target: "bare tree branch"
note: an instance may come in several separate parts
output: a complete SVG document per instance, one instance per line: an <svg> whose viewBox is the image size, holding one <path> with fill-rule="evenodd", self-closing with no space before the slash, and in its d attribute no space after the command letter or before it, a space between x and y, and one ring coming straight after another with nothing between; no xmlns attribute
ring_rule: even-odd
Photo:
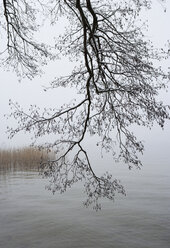
<svg viewBox="0 0 170 248"><path fill-rule="evenodd" d="M57 22L58 15L66 15L70 23L69 29L57 40L55 48L63 55L75 59L78 63L71 75L54 79L50 86L54 88L61 87L75 87L84 99L72 105L68 104L52 111L45 109L40 115L40 109L35 106L30 107L30 113L26 113L19 105L11 102L12 116L18 120L18 129L8 128L10 138L21 131L32 133L36 139L52 133L57 137L55 142L43 144L48 150L53 149L56 153L56 160L42 164L42 171L45 176L51 178L51 183L49 187L53 192L58 191L63 192L79 180L85 180L85 190L87 194L87 199L84 204L88 207L91 203L97 211L100 207L99 198L104 197L114 200L115 192L125 194L123 187L117 180L107 173L102 177L97 176L94 171L88 153L83 146L83 142L88 134L99 136L100 140L97 144L108 152L112 152L114 158L124 162L130 169L134 166L140 168L141 162L138 156L144 149L142 142L137 140L134 134L130 131L129 127L135 125L144 126L151 128L153 124L157 123L163 128L165 120L169 118L169 106L165 106L156 99L160 89L166 88L166 84L169 79L168 73L154 66L154 61L168 58L168 53L154 49L145 39L142 29L138 25L138 16L142 8L150 8L150 1L145 0L119 1L113 1L77 0L60 0L51 2L51 6L47 6L52 16L52 24ZM29 30L36 31L33 24L26 25L23 18L28 17L28 23L32 23L31 16L35 16L35 11L27 1L20 1L4 0L4 16L6 21L7 45L9 56L9 63L16 62L31 73L36 74L39 53L44 56L50 56L44 46L36 43L30 39ZM116 155L115 142L120 152Z"/></svg>

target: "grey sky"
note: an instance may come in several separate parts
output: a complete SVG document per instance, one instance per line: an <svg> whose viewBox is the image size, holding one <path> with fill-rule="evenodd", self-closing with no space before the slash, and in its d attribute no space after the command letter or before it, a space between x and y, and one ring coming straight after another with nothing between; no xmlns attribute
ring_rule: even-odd
<svg viewBox="0 0 170 248"><path fill-rule="evenodd" d="M68 73L72 66L65 58L54 63L50 63L45 69L45 73L42 77L38 77L30 81L26 79L19 83L15 74L10 71L6 72L2 67L0 70L0 85L1 89L0 94L0 139L0 147L5 147L18 146L30 144L30 138L26 135L22 134L18 135L12 140L7 140L6 127L8 125L16 125L15 122L8 121L4 118L4 114L8 114L10 112L8 104L9 99L19 102L22 107L27 110L30 104L36 104L42 107L56 107L64 102L67 102L74 98L74 90L61 89L44 92L42 86L45 85L47 86L49 81L53 79L54 76ZM170 31L169 27L170 19L170 2L166 2L167 11L165 13L163 8L159 2L155 0L152 10L142 14L142 18L148 18L149 22L149 28L148 37L153 40L154 44L160 47L162 47L170 36ZM146 152L146 158L151 156L156 159L162 157L166 157L169 155L170 141L170 121L165 126L165 130L163 131L158 127L154 127L152 131L148 131L145 129L141 128L137 130L137 135L140 139L145 140ZM162 98L166 104L170 104L170 90L166 95L165 92L160 94L160 98ZM163 64L167 68L170 61ZM61 22L58 26L62 32ZM47 36L47 41L50 36ZM46 34L44 33L44 39Z"/></svg>

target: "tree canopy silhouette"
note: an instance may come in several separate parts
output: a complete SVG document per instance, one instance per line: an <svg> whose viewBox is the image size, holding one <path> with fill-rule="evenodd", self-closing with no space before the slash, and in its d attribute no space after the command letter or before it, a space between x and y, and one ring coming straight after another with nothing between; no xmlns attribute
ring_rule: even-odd
<svg viewBox="0 0 170 248"><path fill-rule="evenodd" d="M101 141L96 144L108 152L113 152L113 158L123 161L130 168L134 166L140 168L141 162L138 156L144 149L143 145L130 130L130 126L135 125L144 126L151 128L154 123L158 123L163 128L165 120L169 118L169 106L165 106L156 99L160 89L165 88L169 75L153 62L168 58L168 52L156 50L150 41L145 40L144 27L139 20L141 9L151 7L151 2L147 0L111 1L83 0L56 0L37 2L22 0L3 0L4 22L0 23L6 32L6 49L1 56L2 65L13 67L20 77L26 76L31 78L37 75L42 65L58 58L50 51L50 46L34 40L34 34L39 30L39 16L43 15L50 18L52 24L57 26L57 19L64 15L69 22L68 29L62 35L58 37L55 46L56 51L63 56L68 56L72 61L76 61L76 65L71 75L55 78L49 87L55 88L60 87L73 87L77 89L77 93L83 96L82 100L63 105L60 109L49 110L45 109L41 114L37 106L32 106L29 113L25 113L18 103L9 102L13 108L12 116L18 120L18 125L17 129L9 128L10 138L22 130L33 134L36 139L52 132L57 138L55 142L43 144L46 148L56 150L56 159L42 164L43 175L50 178L51 183L49 187L53 192L58 191L63 192L79 180L83 180L87 197L84 203L87 207L91 203L95 209L100 209L99 198L104 197L113 200L116 192L125 194L124 188L117 179L112 179L112 175L107 173L100 177L94 171L87 151L82 142L88 134L99 137ZM116 142L118 149L114 149Z"/></svg>

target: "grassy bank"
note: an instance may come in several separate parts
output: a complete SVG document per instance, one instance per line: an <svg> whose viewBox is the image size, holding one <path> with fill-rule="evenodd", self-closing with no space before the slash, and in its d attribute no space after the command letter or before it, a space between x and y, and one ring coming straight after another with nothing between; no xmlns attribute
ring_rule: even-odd
<svg viewBox="0 0 170 248"><path fill-rule="evenodd" d="M29 168L33 168L38 169L42 161L44 162L48 160L54 159L55 157L54 153L49 153L45 150L39 150L38 148L34 147L22 147L24 148L15 149L17 148L11 149L0 149L0 168L6 168L10 167L14 168L18 167Z"/></svg>

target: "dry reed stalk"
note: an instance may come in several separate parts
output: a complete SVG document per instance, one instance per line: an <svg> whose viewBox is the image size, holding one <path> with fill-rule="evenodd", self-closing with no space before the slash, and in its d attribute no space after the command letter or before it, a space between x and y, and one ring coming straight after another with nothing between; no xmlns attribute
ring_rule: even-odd
<svg viewBox="0 0 170 248"><path fill-rule="evenodd" d="M15 149L17 148L11 149L0 149L0 168L9 167L15 168L16 167L28 168L28 167L33 169L33 168L37 169L42 161L43 162L44 162L48 160L52 160L55 158L55 154L52 152L48 153L45 149L39 150L38 148L34 147L22 147L24 148Z"/></svg>

